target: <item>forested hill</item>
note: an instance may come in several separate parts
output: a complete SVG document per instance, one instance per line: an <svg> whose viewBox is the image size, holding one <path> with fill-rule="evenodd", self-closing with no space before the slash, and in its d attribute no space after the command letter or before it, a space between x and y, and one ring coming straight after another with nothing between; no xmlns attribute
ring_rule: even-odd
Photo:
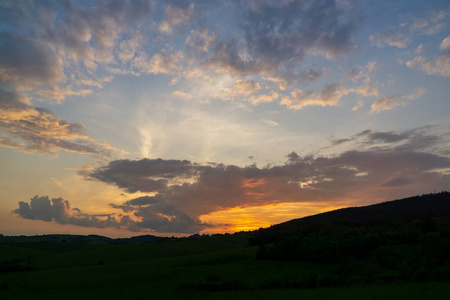
<svg viewBox="0 0 450 300"><path fill-rule="evenodd" d="M249 245L258 245L257 258L261 260L297 261L323 264L335 269L320 282L318 278L313 278L313 283L325 286L330 285L397 282L436 281L450 281L450 263L447 256L450 251L450 192L443 193L424 195L367 206L342 209L294 220L256 231L249 240Z"/></svg>
<svg viewBox="0 0 450 300"><path fill-rule="evenodd" d="M266 230L283 230L298 229L303 226L318 223L356 223L360 224L377 222L394 221L406 221L416 219L428 219L433 217L442 218L450 218L450 192L443 192L439 193L429 194L375 204L370 206L345 208L319 214L298 219L291 220L280 224L274 225Z"/></svg>

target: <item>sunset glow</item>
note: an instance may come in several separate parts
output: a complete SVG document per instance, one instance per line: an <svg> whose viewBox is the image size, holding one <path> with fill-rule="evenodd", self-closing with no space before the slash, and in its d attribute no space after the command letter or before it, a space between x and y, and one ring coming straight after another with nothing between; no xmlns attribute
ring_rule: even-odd
<svg viewBox="0 0 450 300"><path fill-rule="evenodd" d="M314 0L272 1L18 1L0 2L0 234L12 235L59 233L97 234L118 237L146 234L180 236L254 230L297 218L348 206L360 206L420 194L450 190L450 1L318 1Z"/></svg>
<svg viewBox="0 0 450 300"><path fill-rule="evenodd" d="M218 211L205 215L199 217L201 221L215 225L212 229L204 229L204 233L234 232L256 230L260 228L264 228L290 220L331 210L347 207L348 205L337 206L333 207L327 203L322 205L315 203L306 203L290 203L270 204L262 206L242 207L237 207L222 211Z"/></svg>

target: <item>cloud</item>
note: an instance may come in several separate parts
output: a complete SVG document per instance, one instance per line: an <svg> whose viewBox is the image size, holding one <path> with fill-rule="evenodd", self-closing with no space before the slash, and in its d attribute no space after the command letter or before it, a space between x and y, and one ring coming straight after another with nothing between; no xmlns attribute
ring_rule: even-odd
<svg viewBox="0 0 450 300"><path fill-rule="evenodd" d="M395 108L399 106L404 106L408 104L408 101L419 98L425 94L425 89L421 88L419 88L410 94L406 95L390 95L384 96L380 99L374 102L371 107L371 112L379 112L385 110L389 110Z"/></svg>
<svg viewBox="0 0 450 300"><path fill-rule="evenodd" d="M191 217L172 206L165 203L157 203L157 204L145 206L139 206L139 208L134 211L134 216L138 217L141 219L134 225L143 229L149 229L153 231L164 233L194 233L199 232L203 229L210 226L201 222L198 220Z"/></svg>
<svg viewBox="0 0 450 300"><path fill-rule="evenodd" d="M192 94L178 90L177 90L173 92L172 95L178 97L186 99L190 99L194 96Z"/></svg>
<svg viewBox="0 0 450 300"><path fill-rule="evenodd" d="M145 196L137 198L127 201L121 205L117 205L112 203L109 205L114 208L123 210L125 212L129 212L138 209L138 207L150 205L155 204L160 202L157 197L151 196Z"/></svg>
<svg viewBox="0 0 450 300"><path fill-rule="evenodd" d="M19 149L23 151L37 153L55 153L60 150L99 156L110 156L116 150L107 144L96 142L86 134L82 123L69 123L55 115L49 110L36 107L30 103L40 102L61 103L68 97L73 96L83 97L94 92L95 88L102 88L105 83L111 81L113 76L104 71L111 65L128 66L127 60L133 58L142 39L140 28L147 20L151 12L150 1L104 1L100 3L58 2L38 1L34 2L8 1L1 4L1 16L3 23L0 33L0 98L2 109L0 123L0 128L5 134L0 141L1 146ZM157 72L164 72L155 61L152 71ZM125 36L130 38L119 43ZM119 63L118 58L125 61Z"/></svg>
<svg viewBox="0 0 450 300"><path fill-rule="evenodd" d="M23 95L12 92L8 92L0 89L0 129L8 135L0 139L0 146L18 149L26 152L35 153L48 153L53 154L60 150L105 157L109 157L117 150L106 143L99 143L95 141L87 135L83 124L79 123L69 123L53 114L49 110L41 108L36 108L29 105L29 98Z"/></svg>
<svg viewBox="0 0 450 300"><path fill-rule="evenodd" d="M139 206L154 204L159 202L157 198L156 197L144 196L142 197L136 198L125 202L126 205Z"/></svg>
<svg viewBox="0 0 450 300"><path fill-rule="evenodd" d="M311 1L240 3L231 6L225 5L224 10L236 16L235 33L232 37L225 34L216 26L208 26L202 20L202 14L215 13L212 5L172 1L154 4L150 1L105 1L100 3L44 2L34 2L26 5L22 2L7 2L2 9L2 15L7 23L1 41L0 79L6 88L25 93L34 101L46 101L60 103L70 96L86 96L113 79L115 75L165 74L171 76L173 84L183 79L187 81L201 79L206 85L213 81L220 81L217 76L231 76L236 84L232 93L246 96L241 99L255 104L274 101L281 96L274 86L267 86L268 93L258 93L264 82L276 83L281 91L292 85L306 84L318 79L328 72L326 68L318 69L306 68L304 61L307 55L323 55L328 59L349 54L357 48L353 38L362 19L356 9L341 3ZM175 32L185 34L184 49L181 43L168 44L166 38ZM244 91L238 83L255 83ZM235 96L226 93L222 95L225 100ZM153 28L153 36L155 43L151 43L150 32ZM195 98L200 98L192 91L186 91ZM157 15L160 11L164 14L161 21ZM32 32L26 28L35 28Z"/></svg>
<svg viewBox="0 0 450 300"><path fill-rule="evenodd" d="M82 212L80 209L76 208L71 209L70 201L59 198L53 198L51 199L47 196L39 196L37 195L30 199L30 203L21 201L18 203L19 208L12 211L23 219L38 220L49 222L53 221L62 224L67 224L85 227L105 228L109 227L114 228L119 228L124 225L117 221L112 214L102 215L103 218L99 218L100 216L89 215Z"/></svg>
<svg viewBox="0 0 450 300"><path fill-rule="evenodd" d="M417 56L410 60L406 62L406 66L410 68L414 68L419 69L425 72L426 74L431 75L443 76L447 77L450 76L450 36L443 39L439 47L441 51L439 55L433 59L428 59L422 56Z"/></svg>
<svg viewBox="0 0 450 300"><path fill-rule="evenodd" d="M181 70L184 54L180 51L173 51L169 49L164 49L152 56L149 60L145 52L140 52L134 59L132 63L133 70L140 72L142 74L148 73L157 74L175 74Z"/></svg>
<svg viewBox="0 0 450 300"><path fill-rule="evenodd" d="M242 209L280 203L316 203L322 205L344 202L351 205L389 200L407 194L420 194L434 189L447 190L450 177L449 172L440 172L450 168L450 159L444 150L449 148L447 137L430 134L431 126L400 132L382 132L366 130L349 137L333 141L334 146L353 142L357 146L351 150L328 156L320 155L300 155L295 152L288 153L284 162L260 167L255 165L243 166L227 165L213 162L200 164L185 160L146 159L138 160L115 160L104 166L79 171L86 179L95 180L116 186L130 193L142 192L151 194L117 203L111 203L109 208L117 211L113 214L103 215L88 215L77 209L72 209L68 200L35 196L30 203L20 201L14 213L25 219L49 221L82 226L168 233L195 233L214 225L200 222L201 216L238 207Z"/></svg>
<svg viewBox="0 0 450 300"><path fill-rule="evenodd" d="M149 1L105 1L100 5L95 4L81 5L68 2L24 2L13 1L2 4L2 19L6 21L4 29L0 33L0 78L1 84L20 92L36 93L41 96L38 100L48 100L60 102L69 96L76 95L84 96L89 89L85 87L87 82L97 82L96 87L101 86L104 79L109 80L103 73L97 72L99 66L116 63L115 55L122 59L130 59L136 50L140 35L138 29L147 19L151 12L151 6ZM127 41L122 41L117 50L115 46L121 35L128 31L135 31L135 37Z"/></svg>
<svg viewBox="0 0 450 300"><path fill-rule="evenodd" d="M144 38L142 34L143 33L138 32L131 38L126 40L122 40L119 44L119 50L117 55L121 60L126 61L130 60L134 57L140 46Z"/></svg>
<svg viewBox="0 0 450 300"><path fill-rule="evenodd" d="M195 233L211 225L203 223L198 220L192 218L172 206L160 201L155 197L146 196L133 199L126 202L122 205L117 205L111 204L111 207L122 210L124 213L102 214L90 215L82 212L79 208L71 208L70 202L61 198L53 198L51 199L47 196L36 196L31 199L29 203L22 201L18 202L19 207L11 212L24 219L35 220L39 220L47 222L54 222L65 225L72 225L84 227L101 228L110 228L134 231L134 232L145 231L164 233Z"/></svg>
<svg viewBox="0 0 450 300"><path fill-rule="evenodd" d="M356 103L357 104L353 106L352 111L357 111L364 106L364 102L361 100L360 100Z"/></svg>
<svg viewBox="0 0 450 300"><path fill-rule="evenodd" d="M115 185L129 192L138 191L156 193L149 200L148 208L143 209L143 205L132 205L128 202L116 207L126 211L132 211L149 220L154 217L155 211L163 214L166 220L170 220L170 216L180 216L184 214L193 220L197 220L199 216L220 210L243 206L257 206L287 202L317 201L330 203L342 199L356 199L370 195L373 199L381 197L392 197L392 188L415 193L428 189L434 185L445 190L449 177L445 174L431 171L450 167L450 158L434 153L434 149L443 142L439 137L425 134L427 129L418 129L405 132L385 132L365 131L347 139L341 139L340 144L363 138L359 150L348 151L332 156L301 156L294 152L290 153L284 163L276 165L269 165L260 168L254 165L242 167L217 163L203 164L196 164L189 161L152 159L114 161L104 167L81 173L86 177ZM155 180L164 180L164 184L155 186ZM165 221L159 217L156 222Z"/></svg>
<svg viewBox="0 0 450 300"><path fill-rule="evenodd" d="M315 80L321 76L323 72L316 70L304 70L302 64L306 56L319 54L329 58L347 55L356 49L354 37L361 19L356 11L339 5L332 1L319 2L315 1L281 1L275 2L262 1L249 3L243 2L236 5L235 12L239 17L237 32L241 37L237 39L217 41L212 49L212 55L206 60L204 65L216 73L225 72L240 77L257 75L274 78L279 78L293 84Z"/></svg>
<svg viewBox="0 0 450 300"><path fill-rule="evenodd" d="M217 39L217 34L211 32L208 28L204 27L199 30L192 30L187 38L185 42L188 53L192 56L199 57L202 55L205 55Z"/></svg>
<svg viewBox="0 0 450 300"><path fill-rule="evenodd" d="M443 76L447 77L450 76L450 56L438 56L435 60L430 60L421 56L418 56L411 60L406 62L406 66L410 68L414 68L419 69L425 72L426 74L431 75Z"/></svg>
<svg viewBox="0 0 450 300"><path fill-rule="evenodd" d="M194 11L195 5L194 3L190 3L179 1L172 1L166 5L165 10L165 19L157 26L162 33L171 34L173 33L174 28L180 27L196 20L195 9Z"/></svg>
<svg viewBox="0 0 450 300"><path fill-rule="evenodd" d="M300 89L295 89L291 92L290 97L286 96L282 98L281 103L291 109L297 110L309 106L334 106L338 105L342 97L348 94L353 92L353 90L346 87L341 84L328 84L319 92L310 92L304 91Z"/></svg>
<svg viewBox="0 0 450 300"><path fill-rule="evenodd" d="M443 11L434 12L428 15L427 18L421 18L410 15L403 17L404 21L397 26L389 28L383 31L377 32L373 34L369 37L371 44L381 48L388 46L400 48L406 48L414 39L418 35L422 34L429 35L433 35L445 28L444 18L448 15L448 11Z"/></svg>
<svg viewBox="0 0 450 300"><path fill-rule="evenodd" d="M281 104L295 110L302 109L308 106L335 106L339 105L342 98L347 95L352 93L360 95L364 97L379 96L378 85L380 84L372 79L373 75L377 68L377 64L375 61L367 62L367 65L357 68L355 68L345 74L354 82L359 82L359 84L354 87L350 87L346 86L341 83L327 84L318 92L306 91L299 89L295 89L291 91L290 96L284 96L281 101ZM360 109L356 105L353 110Z"/></svg>
<svg viewBox="0 0 450 300"><path fill-rule="evenodd" d="M279 98L279 93L273 90L266 94L261 94L252 96L248 99L249 101L250 102L256 105L257 104L271 102Z"/></svg>
<svg viewBox="0 0 450 300"><path fill-rule="evenodd" d="M217 73L225 72L237 77L242 77L257 74L265 74L270 72L273 68L269 61L259 63L252 59L252 57L242 57L240 54L240 48L236 41L231 42L222 42L215 46L212 57L207 60L206 67L210 70L212 70Z"/></svg>
<svg viewBox="0 0 450 300"><path fill-rule="evenodd" d="M17 36L4 32L0 32L0 82L19 91L28 91L33 87L45 84L61 84L65 82L66 78L63 67L64 63L61 58L53 53L51 47L42 41L33 38Z"/></svg>
<svg viewBox="0 0 450 300"><path fill-rule="evenodd" d="M387 181L387 182L381 185L384 187L399 187L407 185L411 183L411 182L407 177L403 177L396 177Z"/></svg>
<svg viewBox="0 0 450 300"><path fill-rule="evenodd" d="M370 61L364 66L356 68L353 68L351 71L346 73L346 74L352 81L356 81L361 79L370 80L371 80L371 77L376 70L377 66L377 65L376 61Z"/></svg>
<svg viewBox="0 0 450 300"><path fill-rule="evenodd" d="M411 40L411 38L408 34L400 32L399 31L398 29L391 29L393 30L388 30L383 32L377 33L374 34L369 37L371 44L381 48L385 46L386 45L399 48L406 48L408 44Z"/></svg>
<svg viewBox="0 0 450 300"><path fill-rule="evenodd" d="M363 79L361 85L353 89L353 92L365 97L375 96L379 96L379 89L378 91L379 82L372 79L373 75L376 71L377 67L377 63L374 61L370 61L364 66L354 69L347 74L354 82Z"/></svg>
<svg viewBox="0 0 450 300"><path fill-rule="evenodd" d="M105 182L108 182L126 190L131 193L138 191L149 192L154 192L163 190L168 188L169 184L176 182L178 180L188 179L194 176L197 172L195 165L192 165L190 161L184 160L143 159L139 161L123 160L113 161L103 168L92 171L87 171L86 173L91 178Z"/></svg>
<svg viewBox="0 0 450 300"><path fill-rule="evenodd" d="M441 49L439 50L446 51L450 51L450 36L449 36L445 38L444 38L441 43L439 48Z"/></svg>
<svg viewBox="0 0 450 300"><path fill-rule="evenodd" d="M229 88L224 89L217 93L216 93L215 97L219 98L223 100L247 100L254 104L258 104L262 102L270 102L278 98L279 94L275 91L272 91L268 94L263 94L255 95L262 89L261 84L253 80L239 80L232 83Z"/></svg>
<svg viewBox="0 0 450 300"><path fill-rule="evenodd" d="M310 69L302 75L304 81L307 82L311 82L318 79L322 76L323 72L323 70L314 70Z"/></svg>
<svg viewBox="0 0 450 300"><path fill-rule="evenodd" d="M391 132L374 132L370 130L366 130L356 135L359 137L363 136L366 137L369 142L373 143L378 142L389 143L393 143L402 141L410 139L412 136L417 134L417 131L415 130L406 131L401 133Z"/></svg>
<svg viewBox="0 0 450 300"><path fill-rule="evenodd" d="M411 16L409 17L412 19L407 21L409 22L404 25L406 26L410 26L410 31L414 33L418 33L428 35L432 35L436 34L441 31L445 28L445 18L449 15L449 11L441 10L439 11L434 11L425 18L419 18Z"/></svg>
<svg viewBox="0 0 450 300"><path fill-rule="evenodd" d="M359 20L356 12L340 6L334 2L327 2L307 1L302 2L290 1L283 2L261 2L249 10L243 24L246 39L250 52L257 56L267 58L274 62L282 63L288 60L302 59L307 52L318 52L329 57L347 54L355 49L353 35L356 31ZM303 22L298 22L299 18Z"/></svg>
<svg viewBox="0 0 450 300"><path fill-rule="evenodd" d="M332 140L332 145L338 145L351 142L356 142L356 146L366 148L376 147L378 149L393 147L401 151L413 149L416 151L422 151L436 153L444 153L446 152L445 148L440 148L441 145L445 145L445 140L441 137L430 133L429 131L434 126L425 126L400 132L388 131L381 131L365 130L354 135L352 137Z"/></svg>
<svg viewBox="0 0 450 300"><path fill-rule="evenodd" d="M247 80L243 81L239 81L235 82L233 86L232 91L238 95L245 95L247 96L253 94L257 91L261 89L261 88L260 84L252 80Z"/></svg>

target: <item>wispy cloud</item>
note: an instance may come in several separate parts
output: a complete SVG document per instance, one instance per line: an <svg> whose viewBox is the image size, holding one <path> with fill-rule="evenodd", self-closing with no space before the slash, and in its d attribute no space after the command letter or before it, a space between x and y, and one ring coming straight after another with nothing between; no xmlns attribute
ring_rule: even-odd
<svg viewBox="0 0 450 300"><path fill-rule="evenodd" d="M422 56L418 56L406 62L406 66L410 68L420 69L429 75L445 76L446 77L450 76L450 55L440 55L433 59L428 59Z"/></svg>
<svg viewBox="0 0 450 300"><path fill-rule="evenodd" d="M28 104L29 100L26 96L12 92L7 92L0 89L0 129L8 134L0 139L0 145L6 147L13 148L27 152L34 153L46 153L53 154L59 151L65 151L83 154L90 154L99 157L111 157L113 153L118 150L106 143L97 142L86 134L84 125L80 123L69 123L62 119L54 115L51 111L41 108L36 108Z"/></svg>
<svg viewBox="0 0 450 300"><path fill-rule="evenodd" d="M407 105L410 100L418 99L419 98L425 94L425 89L421 88L418 88L413 92L407 95L390 95L384 96L380 99L374 102L371 107L371 112L378 112L395 108L399 106L403 106Z"/></svg>
<svg viewBox="0 0 450 300"><path fill-rule="evenodd" d="M383 47L386 45L399 48L406 48L410 41L411 41L411 37L406 33L399 32L398 29L390 29L392 30L383 31L385 32L376 33L370 36L370 42L378 47Z"/></svg>
<svg viewBox="0 0 450 300"><path fill-rule="evenodd" d="M410 15L400 17L404 20L396 26L390 27L382 31L377 32L369 36L371 44L381 48L387 46L401 48L405 48L419 35L434 35L441 31L445 28L445 18L449 15L449 11L441 10L436 12L428 13L427 17L421 18Z"/></svg>

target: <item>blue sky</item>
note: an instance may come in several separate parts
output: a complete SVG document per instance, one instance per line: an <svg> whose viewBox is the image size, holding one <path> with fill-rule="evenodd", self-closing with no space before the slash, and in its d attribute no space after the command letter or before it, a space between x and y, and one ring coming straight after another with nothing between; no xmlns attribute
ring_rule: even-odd
<svg viewBox="0 0 450 300"><path fill-rule="evenodd" d="M335 208L372 203L450 188L450 150L449 146L450 6L447 1L287 1L1 1L0 6L0 178L0 229L4 234L95 233L113 236L125 236L146 233L163 235L220 232L252 229Z"/></svg>

